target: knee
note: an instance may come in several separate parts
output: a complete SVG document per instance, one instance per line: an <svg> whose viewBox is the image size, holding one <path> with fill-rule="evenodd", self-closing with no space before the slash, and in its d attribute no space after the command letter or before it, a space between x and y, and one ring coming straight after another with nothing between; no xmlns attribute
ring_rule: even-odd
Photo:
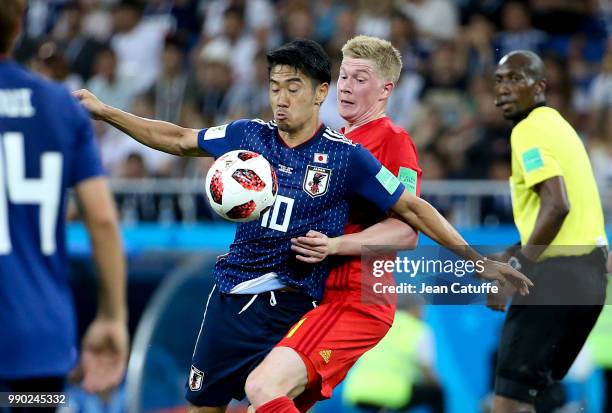
<svg viewBox="0 0 612 413"><path fill-rule="evenodd" d="M255 409L275 398L275 392L271 383L266 383L264 380L264 376L256 368L247 378L245 385L245 392L248 399L251 404Z"/></svg>

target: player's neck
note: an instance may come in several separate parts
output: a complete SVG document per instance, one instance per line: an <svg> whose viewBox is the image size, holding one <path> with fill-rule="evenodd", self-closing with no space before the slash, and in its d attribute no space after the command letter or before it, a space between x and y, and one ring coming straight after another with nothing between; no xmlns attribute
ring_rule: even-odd
<svg viewBox="0 0 612 413"><path fill-rule="evenodd" d="M321 126L321 122L317 116L316 118L309 122L302 128L294 132L283 131L279 130L279 134L287 146L291 147L295 147L300 145L306 142L312 138L319 130Z"/></svg>
<svg viewBox="0 0 612 413"><path fill-rule="evenodd" d="M351 121L347 121L344 131L344 133L348 133L372 121L382 118L386 116L386 109L387 108L383 107L377 110L371 112L367 112L362 116L358 118Z"/></svg>
<svg viewBox="0 0 612 413"><path fill-rule="evenodd" d="M10 59L10 55L6 53L0 53L0 61L5 61Z"/></svg>

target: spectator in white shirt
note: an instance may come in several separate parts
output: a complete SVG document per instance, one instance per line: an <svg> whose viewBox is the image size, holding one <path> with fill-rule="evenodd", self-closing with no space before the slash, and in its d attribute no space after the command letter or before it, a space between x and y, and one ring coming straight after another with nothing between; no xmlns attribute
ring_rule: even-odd
<svg viewBox="0 0 612 413"><path fill-rule="evenodd" d="M115 34L111 40L111 44L117 55L119 73L123 76L130 78L139 92L144 92L154 83L160 71L161 55L164 43L164 39L168 30L169 21L167 17L143 19L144 4L137 0L122 0L114 11Z"/></svg>

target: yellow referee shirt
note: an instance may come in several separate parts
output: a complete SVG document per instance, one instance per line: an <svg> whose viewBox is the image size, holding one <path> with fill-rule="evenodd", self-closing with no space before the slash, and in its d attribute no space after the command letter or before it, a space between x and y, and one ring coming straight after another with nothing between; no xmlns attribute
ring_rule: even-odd
<svg viewBox="0 0 612 413"><path fill-rule="evenodd" d="M587 248L548 248L540 258L563 255L580 255L588 253L596 246L607 245L601 202L589 159L585 147L573 128L556 110L546 106L536 108L513 128L511 137L512 157L512 175L510 179L514 218L523 245L527 242L534 228L540 205L540 199L533 187L539 183L555 176L563 176L570 205L570 210L559 232L553 241L551 246L583 246Z"/></svg>

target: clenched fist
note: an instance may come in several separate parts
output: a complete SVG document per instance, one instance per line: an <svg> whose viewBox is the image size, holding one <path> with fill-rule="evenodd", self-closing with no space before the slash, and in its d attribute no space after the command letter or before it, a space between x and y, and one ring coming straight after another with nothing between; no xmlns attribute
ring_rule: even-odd
<svg viewBox="0 0 612 413"><path fill-rule="evenodd" d="M103 116L106 105L97 98L94 94L89 91L85 89L81 89L73 92L73 94L85 108L95 120L103 120Z"/></svg>

